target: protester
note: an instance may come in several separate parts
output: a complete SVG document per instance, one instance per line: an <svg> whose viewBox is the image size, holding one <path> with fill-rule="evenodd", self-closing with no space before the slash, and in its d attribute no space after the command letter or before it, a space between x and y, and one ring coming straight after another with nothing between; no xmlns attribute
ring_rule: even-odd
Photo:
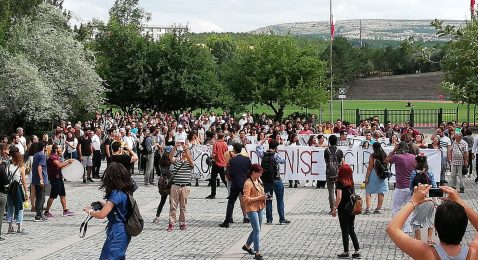
<svg viewBox="0 0 478 260"><path fill-rule="evenodd" d="M212 165L210 182L211 188L211 194L205 198L208 199L215 199L216 193L216 180L219 175L224 185L227 185L225 177L225 168L226 166L224 157L224 153L228 150L226 142L224 140L224 134L220 132L217 136L218 136L218 140L214 143L213 148L212 156L213 160Z"/></svg>
<svg viewBox="0 0 478 260"><path fill-rule="evenodd" d="M7 214L8 232L9 234L18 233L25 233L22 227L24 214L23 207L23 202L28 200L26 179L25 174L25 167L23 162L23 156L15 145L10 148L11 162L8 166L7 171L9 176L12 181L9 187L9 193L7 199L7 207L8 209ZM15 232L13 221L15 219L17 227Z"/></svg>
<svg viewBox="0 0 478 260"><path fill-rule="evenodd" d="M267 197L264 186L260 180L261 175L263 171L262 167L258 164L253 164L250 168L248 178L244 183L243 192L244 199L245 209L250 220L251 225L253 229L248 238L245 245L241 248L245 251L252 255L255 255L254 259L261 260L264 258L260 252L260 233L263 215L263 210L265 206ZM254 250L252 250L251 245L254 244ZM270 193L269 196L273 196Z"/></svg>
<svg viewBox="0 0 478 260"><path fill-rule="evenodd" d="M330 210L329 214L331 214L333 210L335 203L335 182L337 178L339 166L346 162L342 150L337 147L337 136L331 135L329 138L329 146L324 152L324 158L326 166L326 183L328 191L328 197Z"/></svg>
<svg viewBox="0 0 478 260"><path fill-rule="evenodd" d="M63 216L73 216L74 212L70 211L67 206L66 199L66 195L64 183L62 174L61 169L73 163L75 159L69 159L63 162L60 156L62 151L60 146L54 144L52 147L51 154L47 161L47 170L51 188L49 198L47 202L47 206L44 213L44 217L51 218L54 216L50 213L50 209L52 205L54 200L59 196L63 211Z"/></svg>
<svg viewBox="0 0 478 260"><path fill-rule="evenodd" d="M373 212L375 214L380 214L384 199L384 194L388 192L388 179L380 178L378 172L382 177L385 173L383 167L384 165L388 170L388 166L385 162L386 154L382 148L380 143L377 142L373 144L373 153L370 157L366 175L365 179L366 189L366 210L364 214L368 214L372 213L371 206L371 200L372 194L378 194L378 201L377 206Z"/></svg>
<svg viewBox="0 0 478 260"><path fill-rule="evenodd" d="M112 147L112 151L111 162L116 162L120 163L127 169L129 169L131 164L132 163L136 162L138 160L138 156L127 146L123 147L122 146L121 142L113 142L111 146ZM128 153L127 155L124 150L125 148Z"/></svg>
<svg viewBox="0 0 478 260"><path fill-rule="evenodd" d="M269 141L269 148L265 153L263 148L264 142L268 139L264 138L265 139L261 140L256 148L257 157L261 158L261 167L263 168L264 172L261 179L264 184L265 189L266 193L270 194L271 198L266 201L266 224L272 224L273 219L272 212L272 197L275 192L277 204L277 209L279 216L279 224L287 224L291 222L285 218L284 191L284 187L282 181L279 171L279 164L285 164L285 160L281 158L277 151L278 145L279 145L278 141L273 139Z"/></svg>
<svg viewBox="0 0 478 260"><path fill-rule="evenodd" d="M463 178L462 169L464 166L468 165L468 145L462 138L462 133L457 133L454 135L455 139L448 153L449 162L451 166L451 187L455 188L455 189L459 186L460 193L464 193L464 182ZM457 178L459 179L459 183L457 183Z"/></svg>
<svg viewBox="0 0 478 260"><path fill-rule="evenodd" d="M34 155L32 165L32 183L35 189L35 204L36 212L35 221L44 221L48 218L44 218L42 214L45 199L45 195L46 185L48 185L48 178L46 160L47 160L46 156L44 152L44 143L40 142L36 145L38 145L38 152Z"/></svg>
<svg viewBox="0 0 478 260"><path fill-rule="evenodd" d="M449 183L446 180L445 176L449 159L448 157L450 149L452 144L451 140L448 136L444 135L444 133L443 129L439 128L437 128L436 133L440 140L440 148L442 155L442 163L441 168L440 183L443 184Z"/></svg>
<svg viewBox="0 0 478 260"><path fill-rule="evenodd" d="M169 151L165 151L159 161L158 166L159 164L159 168L158 175L159 175L167 180L171 179L172 177L170 169L171 163L171 161L169 157L170 153ZM160 202L158 206L155 219L153 221L154 224L160 224L160 215L165 204L167 198L169 194L160 194ZM159 177L158 180L159 182Z"/></svg>
<svg viewBox="0 0 478 260"><path fill-rule="evenodd" d="M393 242L405 253L414 259L420 260L437 259L471 259L473 260L478 259L478 236L468 245L462 245L462 240L467 228L468 220L473 226L476 232L478 229L478 213L473 210L466 202L461 199L458 192L451 187L441 186L440 189L449 196L442 198L444 202L436 208L434 224L440 242L432 247L427 243L421 241L410 237L402 231L402 227L414 209L419 205L428 200L427 195L431 187L430 185L419 185L414 188L413 196L394 217L387 226L387 233Z"/></svg>
<svg viewBox="0 0 478 260"><path fill-rule="evenodd" d="M108 166L103 175L101 181L101 189L105 190L105 194L106 201L99 201L103 209L95 211L91 206L87 206L83 209L91 216L98 219L103 219L107 216L108 222L106 230L106 239L101 252L100 260L113 259L125 259L126 251L132 237L126 233L125 225L130 209L128 195L133 195L134 187L128 170L121 163L112 162Z"/></svg>
<svg viewBox="0 0 478 260"><path fill-rule="evenodd" d="M251 162L250 158L243 156L241 153L243 146L239 143L235 143L233 146L234 155L229 161L227 170L231 185L230 195L229 193L227 208L226 213L226 217L223 223L218 226L228 228L230 223L233 223L233 213L235 202L239 196L240 203L244 218L242 223L249 223L249 219L246 213L243 198L243 191L244 183L246 180L251 166Z"/></svg>
<svg viewBox="0 0 478 260"><path fill-rule="evenodd" d="M332 209L331 213L334 218L338 215L340 226L342 234L342 239L344 250L341 254L337 254L339 258L350 258L349 249L349 237L351 238L355 251L352 255L353 258L361 258L359 243L354 229L354 224L355 216L346 211L346 206L349 201L350 196L355 193L353 178L353 171L348 164L342 164L338 170L338 173L336 189L337 198Z"/></svg>
<svg viewBox="0 0 478 260"><path fill-rule="evenodd" d="M66 149L65 158L72 159L78 159L78 153L77 149L78 143L78 139L70 132L68 132L67 135L65 145L66 143Z"/></svg>
<svg viewBox="0 0 478 260"><path fill-rule="evenodd" d="M91 145L93 150L92 159L92 177L96 179L100 179L100 170L102 157L101 150L101 129L97 128L96 128L94 133L92 137L91 138Z"/></svg>
<svg viewBox="0 0 478 260"><path fill-rule="evenodd" d="M91 136L91 130L87 129L89 130L84 131L84 135L80 137L80 138L78 142L78 158L81 162L85 171L87 173L83 175L83 183L87 183L87 179L90 182L94 182L92 178L91 179L93 164L92 156L93 154L93 150Z"/></svg>
<svg viewBox="0 0 478 260"><path fill-rule="evenodd" d="M153 185L154 183L154 176L153 172L154 168L154 147L153 136L156 131L156 127L155 126L151 126L149 133L141 143L142 143L143 154L145 155L146 161L146 167L145 171L144 180L145 186L148 186L149 184Z"/></svg>
<svg viewBox="0 0 478 260"><path fill-rule="evenodd" d="M189 149L187 144L183 144L178 142L171 152L169 158L174 167L172 175L170 195L170 213L169 224L167 230L169 232L173 231L176 223L176 212L179 204L180 215L179 213L179 222L180 230L187 230L186 217L186 212L187 200L189 196L192 177L192 170L194 166Z"/></svg>
<svg viewBox="0 0 478 260"><path fill-rule="evenodd" d="M395 188L392 195L392 216L395 216L398 212L407 202L410 198L409 184L412 171L415 170L416 164L414 150L410 143L402 142L397 146L395 147L393 151L389 153L385 160L385 163L391 163L395 165L395 170L396 178ZM408 220L405 226L404 225L405 232L411 233L411 228Z"/></svg>
<svg viewBox="0 0 478 260"><path fill-rule="evenodd" d="M412 229L415 233L415 238L421 241L421 228L427 228L427 242L432 245L434 243L432 238L433 234L433 217L435 205L434 201L427 201L417 206L414 210L414 213L410 221ZM416 170L412 172L410 179L410 190L413 195L414 187L425 184L430 185L434 188L437 188L433 173L429 169L427 161L427 157L421 154L416 157Z"/></svg>
<svg viewBox="0 0 478 260"><path fill-rule="evenodd" d="M3 217L5 213L5 210L7 202L7 192L6 188L9 184L9 182L7 174L5 167L6 166L6 162L2 160L0 163L0 217L4 218ZM3 218L1 222L0 220L0 242L5 241L5 239L2 235L2 230Z"/></svg>

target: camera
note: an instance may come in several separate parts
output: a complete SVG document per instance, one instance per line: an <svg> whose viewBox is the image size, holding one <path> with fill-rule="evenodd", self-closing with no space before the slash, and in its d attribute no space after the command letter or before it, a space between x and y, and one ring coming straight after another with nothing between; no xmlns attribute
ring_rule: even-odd
<svg viewBox="0 0 478 260"><path fill-rule="evenodd" d="M442 190L438 188L431 188L429 191L429 197L443 197L443 190Z"/></svg>
<svg viewBox="0 0 478 260"><path fill-rule="evenodd" d="M101 203L97 202L93 202L92 204L91 202L91 207L95 210L93 211L98 211L102 210L103 206L102 207Z"/></svg>

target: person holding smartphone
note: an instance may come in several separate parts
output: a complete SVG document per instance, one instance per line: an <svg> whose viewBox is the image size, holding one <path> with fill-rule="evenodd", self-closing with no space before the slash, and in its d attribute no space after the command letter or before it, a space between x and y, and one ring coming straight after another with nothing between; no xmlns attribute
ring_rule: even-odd
<svg viewBox="0 0 478 260"><path fill-rule="evenodd" d="M260 178L263 172L263 168L258 164L253 164L250 168L248 176L243 188L243 194L245 209L247 213L253 230L250 234L245 244L242 249L252 255L255 255L254 259L262 260L263 256L260 252L260 232L263 216L263 212L266 205L266 199L271 198L271 194L266 194L265 190ZM254 242L254 250L252 250L251 246Z"/></svg>
<svg viewBox="0 0 478 260"><path fill-rule="evenodd" d="M427 240L428 244L433 245L434 243L433 238L433 229L434 225L433 221L433 217L435 209L435 201L428 201L417 206L414 210L413 215L410 221L411 227L415 234L416 239L421 240L421 228L427 228L428 231L427 236ZM416 166L415 170L411 173L410 182L410 191L413 195L414 187L423 184L431 185L433 189L438 187L437 186L432 173L429 169L427 162L427 157L422 153L416 157Z"/></svg>
<svg viewBox="0 0 478 260"><path fill-rule="evenodd" d="M412 197L393 218L388 225L386 231L393 242L406 254L415 259L421 259L425 260L432 259L463 259L478 260L478 236L475 235L473 241L467 245L462 243L463 237L466 231L469 221L477 232L478 230L478 213L471 208L465 201L460 198L459 192L450 187L442 186L439 188L448 196L441 198L443 201L442 205L437 206L434 221L435 228L440 242L435 245L431 246L429 244L408 236L405 232L402 231L402 227L409 216L416 207L429 200L427 196L432 186L428 185L420 185L413 188L415 189Z"/></svg>
<svg viewBox="0 0 478 260"><path fill-rule="evenodd" d="M190 189L192 178L192 172L194 165L188 145L181 142L177 142L174 147L169 156L170 161L173 165L170 194L170 213L169 224L167 230L168 232L172 232L176 223L176 212L179 204L180 215L179 213L179 222L180 230L187 230L186 217L186 212L187 200L190 193Z"/></svg>

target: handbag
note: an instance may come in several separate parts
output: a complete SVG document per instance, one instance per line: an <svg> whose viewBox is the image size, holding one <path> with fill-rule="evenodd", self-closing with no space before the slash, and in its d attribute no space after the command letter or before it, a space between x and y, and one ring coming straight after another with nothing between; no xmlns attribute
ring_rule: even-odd
<svg viewBox="0 0 478 260"><path fill-rule="evenodd" d="M172 175L170 179L169 177L162 173L162 169L160 167L161 174L158 179L158 190L161 196L168 196L166 195L170 194L171 184L172 181L177 172L177 170ZM185 163L185 161L183 161L179 167L177 169L180 169Z"/></svg>
<svg viewBox="0 0 478 260"><path fill-rule="evenodd" d="M351 190L349 188L351 195L349 199L349 202L346 204L345 209L346 212L351 215L358 215L362 213L362 199L359 195L353 194Z"/></svg>

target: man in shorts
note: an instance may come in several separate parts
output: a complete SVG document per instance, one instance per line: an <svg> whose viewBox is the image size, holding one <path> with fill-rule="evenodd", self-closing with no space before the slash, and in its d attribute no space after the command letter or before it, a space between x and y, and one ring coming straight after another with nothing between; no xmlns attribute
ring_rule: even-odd
<svg viewBox="0 0 478 260"><path fill-rule="evenodd" d="M93 150L91 138L93 132L89 129L84 131L84 135L79 138L78 144L78 148L77 148L79 155L79 159L86 170L87 178L85 180L85 175L83 175L83 183L86 183L87 180L90 182L94 182L92 178L91 179L93 164Z"/></svg>
<svg viewBox="0 0 478 260"><path fill-rule="evenodd" d="M56 144L53 143L50 157L47 160L47 168L48 176L50 181L51 189L50 194L44 214L44 216L48 218L52 218L54 216L50 213L50 209L54 200L60 195L60 201L62 205L63 211L63 216L72 216L75 214L68 210L66 203L66 194L61 169L69 165L74 162L74 159L70 159L64 162L63 163L60 156L62 153L62 148Z"/></svg>

